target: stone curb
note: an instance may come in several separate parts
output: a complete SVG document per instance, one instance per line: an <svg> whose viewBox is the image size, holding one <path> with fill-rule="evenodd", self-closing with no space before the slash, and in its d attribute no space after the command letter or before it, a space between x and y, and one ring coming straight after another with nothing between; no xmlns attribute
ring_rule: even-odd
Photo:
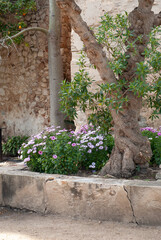
<svg viewBox="0 0 161 240"><path fill-rule="evenodd" d="M59 214L63 216L68 216L88 218L96 220L103 220L116 221L128 223L134 222L132 223L151 225L161 225L161 181L154 181L130 180L108 179L93 177L81 177L58 175L53 175L36 173L23 170L21 165L17 165L14 166L0 167L0 206L9 206L14 208L25 209L37 212L44 213Z"/></svg>

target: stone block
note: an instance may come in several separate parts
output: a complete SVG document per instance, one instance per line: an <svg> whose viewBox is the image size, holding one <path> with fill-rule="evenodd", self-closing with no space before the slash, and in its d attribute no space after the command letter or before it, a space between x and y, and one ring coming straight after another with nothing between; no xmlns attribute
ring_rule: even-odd
<svg viewBox="0 0 161 240"><path fill-rule="evenodd" d="M106 184L104 180L100 181L92 180L86 178L79 180L79 178L76 180L72 179L72 181L67 179L55 179L52 181L47 181L45 187L47 208L47 212L57 214L69 216L76 216L88 218L93 219L114 221L129 222L134 222L133 215L129 200L128 200L126 191L124 189L123 185L111 185L111 182L107 183Z"/></svg>
<svg viewBox="0 0 161 240"><path fill-rule="evenodd" d="M138 181L138 184L129 186L126 187L128 194L130 200L132 205L133 211L136 221L138 224L155 225L160 225L161 223L161 183L160 181L156 182L147 182L147 184L143 184L143 183Z"/></svg>
<svg viewBox="0 0 161 240"><path fill-rule="evenodd" d="M4 174L2 177L2 189L1 189L3 197L3 202L5 206L15 207L21 209L25 208L31 210L40 212L44 212L45 207L44 200L44 194L43 187L44 179L32 176L26 176L15 174Z"/></svg>

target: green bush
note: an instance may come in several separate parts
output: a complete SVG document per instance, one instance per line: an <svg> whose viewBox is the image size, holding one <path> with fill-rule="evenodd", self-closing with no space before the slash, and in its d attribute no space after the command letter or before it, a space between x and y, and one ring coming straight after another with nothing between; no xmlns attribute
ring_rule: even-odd
<svg viewBox="0 0 161 240"><path fill-rule="evenodd" d="M161 131L160 131L161 129L158 131L155 129L148 127L144 128L142 128L142 133L143 135L148 137L150 141L152 152L153 153L152 157L150 161L150 165L155 165L159 166L161 163Z"/></svg>
<svg viewBox="0 0 161 240"><path fill-rule="evenodd" d="M58 128L51 127L46 129L46 130L35 136L31 137L27 144L23 144L20 150L21 157L30 169L33 171L49 173L66 174L71 174L76 173L80 170L84 169L89 170L99 170L107 161L111 152L114 142L113 137L109 135L103 135L99 133L99 129L95 130L88 126L84 126L80 131L76 133L72 131L62 130Z"/></svg>
<svg viewBox="0 0 161 240"><path fill-rule="evenodd" d="M80 145L80 149L82 153L82 159L81 164L82 168L87 170L91 168L92 169L97 171L101 169L108 160L111 152L114 145L114 139L111 135L107 134L103 134L100 128L99 127L95 129L94 128L87 125L86 125L81 128L80 132L76 133L77 135L77 141L78 141Z"/></svg>
<svg viewBox="0 0 161 240"><path fill-rule="evenodd" d="M22 155L22 158L29 168L33 171L49 173L64 174L70 174L75 173L78 171L81 159L81 152L79 151L79 147L76 142L76 137L73 133L66 130L60 130L57 128L51 127L37 135L32 137L27 144L23 144L20 151Z"/></svg>
<svg viewBox="0 0 161 240"><path fill-rule="evenodd" d="M5 142L7 143L3 143L2 146L2 150L3 154L14 157L17 156L18 156L18 151L23 143L27 141L28 137L26 136L14 136L12 137L8 137L7 141Z"/></svg>

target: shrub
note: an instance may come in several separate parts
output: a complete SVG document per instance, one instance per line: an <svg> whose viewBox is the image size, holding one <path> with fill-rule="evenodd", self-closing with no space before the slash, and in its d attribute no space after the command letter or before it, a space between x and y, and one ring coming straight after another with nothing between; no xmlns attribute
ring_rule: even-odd
<svg viewBox="0 0 161 240"><path fill-rule="evenodd" d="M80 145L80 149L82 153L82 159L81 163L82 168L87 170L87 169L91 168L96 170L97 171L101 169L108 160L111 152L114 145L114 139L111 135L102 133L100 128L95 129L90 126L86 125L81 128L80 132L76 133L77 137L77 141L78 141Z"/></svg>
<svg viewBox="0 0 161 240"><path fill-rule="evenodd" d="M69 174L77 173L79 169L94 170L99 170L107 161L112 149L114 142L113 137L109 135L103 135L99 132L99 128L95 130L93 128L86 126L81 128L80 132L68 131L66 129L60 130L57 128L51 127L46 129L46 130L35 136L32 136L27 144L23 144L19 152L22 158L29 168L33 171L44 172L48 173Z"/></svg>
<svg viewBox="0 0 161 240"><path fill-rule="evenodd" d="M14 136L12 137L8 137L7 141L5 142L7 143L3 143L2 146L2 150L3 154L14 157L17 156L18 156L18 151L22 144L27 141L28 137L26 136Z"/></svg>
<svg viewBox="0 0 161 240"><path fill-rule="evenodd" d="M157 165L157 166L161 164L161 126L159 130L153 129L155 128L147 127L146 128L142 128L142 133L143 135L148 137L150 141L152 152L153 153L152 157L150 161L150 165Z"/></svg>
<svg viewBox="0 0 161 240"><path fill-rule="evenodd" d="M79 151L79 147L76 142L76 138L73 132L69 132L66 130L60 130L57 128L51 127L37 135L32 137L27 144L23 144L20 150L20 152L24 161L32 171L43 172L47 173L68 174L75 173L78 171L81 159L81 152Z"/></svg>

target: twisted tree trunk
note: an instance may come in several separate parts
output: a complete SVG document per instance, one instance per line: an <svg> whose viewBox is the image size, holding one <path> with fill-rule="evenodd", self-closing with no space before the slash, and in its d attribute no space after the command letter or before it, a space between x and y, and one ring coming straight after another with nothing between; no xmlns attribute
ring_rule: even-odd
<svg viewBox="0 0 161 240"><path fill-rule="evenodd" d="M150 144L148 138L142 136L139 125L138 120L140 114L140 110L142 105L141 102L141 98L138 98L131 93L129 93L128 96L129 99L128 106L118 113L117 114L115 110L111 110L112 115L114 122L114 129L115 145L113 149L109 160L106 164L101 171L101 175L109 174L118 177L124 177L126 178L132 176L135 171L137 165L143 166L145 167L149 165L147 163L150 159L152 154Z"/></svg>
<svg viewBox="0 0 161 240"><path fill-rule="evenodd" d="M130 177L135 170L137 164L145 166L150 159L152 154L149 142L147 138L142 136L140 130L138 122L140 111L142 104L142 99L130 92L125 88L119 91L129 98L128 104L123 106L123 110L118 113L113 109L110 109L113 119L114 124L115 144L113 151L108 162L101 171L101 175L110 174L119 177ZM82 19L80 9L73 0L56 0L59 7L65 9L69 17L70 17L72 26L75 32L79 35L85 46L85 50L89 58L91 63L95 65L100 74L101 78L106 82L117 84L117 80L112 70L108 66L108 60L104 51L101 45L97 43L93 33ZM148 41L148 35L154 25L161 25L161 14L155 15L151 10L154 0L138 0L139 4L137 8L136 8L129 14L130 28L134 33L132 39L128 39L132 41L138 36L142 34L142 43L138 42L137 45L137 54L133 55L133 49L129 49L127 53L129 56L127 67L126 69L120 77L126 79L127 85L135 78L135 74L134 70L137 63L144 60L143 52Z"/></svg>

